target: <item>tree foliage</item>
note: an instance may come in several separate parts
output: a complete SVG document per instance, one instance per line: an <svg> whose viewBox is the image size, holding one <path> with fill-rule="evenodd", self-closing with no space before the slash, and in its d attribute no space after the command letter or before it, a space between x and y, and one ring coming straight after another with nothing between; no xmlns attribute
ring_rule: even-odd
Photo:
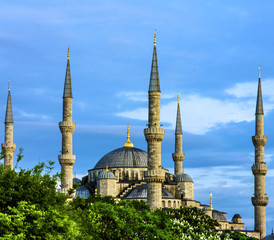
<svg viewBox="0 0 274 240"><path fill-rule="evenodd" d="M91 196L87 199L78 197L72 201L67 201L67 195L60 193L56 191L57 181L61 179L61 174L52 174L53 164L50 160L47 164L43 163L39 163L33 169L19 169L13 170L0 164L0 239L72 239L103 240L121 239L125 240L130 239L158 239L162 240L177 239L252 239L246 238L244 234L227 232L220 234L216 231L217 222L198 209L188 207L166 211L159 210L151 211L147 204L142 201L117 201L111 197ZM21 151L18 156L19 161L22 157Z"/></svg>

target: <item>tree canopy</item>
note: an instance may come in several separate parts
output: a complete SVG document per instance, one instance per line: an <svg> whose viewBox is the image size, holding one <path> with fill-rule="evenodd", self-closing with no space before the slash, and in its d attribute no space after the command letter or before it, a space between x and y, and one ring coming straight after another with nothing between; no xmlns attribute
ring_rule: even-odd
<svg viewBox="0 0 274 240"><path fill-rule="evenodd" d="M57 192L56 188L58 179L60 180L60 174L52 174L53 162L49 161L48 163L40 163L31 169L17 169L13 170L0 164L0 239L94 239L98 240L125 239L164 239L162 240L174 239L255 239L239 233L226 232L221 234L216 230L217 222L208 216L202 211L196 208L182 207L179 209L171 209L167 211L160 210L152 211L145 202L122 200L124 201L116 201L113 197L90 196L87 200L79 197L71 201L67 201L67 195ZM18 158L22 158L21 152Z"/></svg>

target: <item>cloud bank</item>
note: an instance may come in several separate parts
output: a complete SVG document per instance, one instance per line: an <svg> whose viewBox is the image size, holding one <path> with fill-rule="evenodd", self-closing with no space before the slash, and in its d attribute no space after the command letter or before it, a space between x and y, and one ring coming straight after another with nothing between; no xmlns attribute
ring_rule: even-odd
<svg viewBox="0 0 274 240"><path fill-rule="evenodd" d="M225 90L223 99L220 99L203 96L199 94L186 94L182 96L181 104L181 110L183 129L185 131L194 134L199 134L201 135L215 128L231 122L240 122L244 121L249 122L254 120L254 116L257 90L257 82L247 82L245 83L239 83L231 88ZM161 121L166 124L165 128L175 128L177 105L177 101L175 100L161 105ZM274 79L268 79L262 82L265 115L271 110L274 108L274 95L272 90L274 87ZM117 116L146 121L148 118L148 110L145 108L138 108L131 111L126 111L117 113ZM128 98L128 100L135 101L145 101L145 94L138 92L134 94L134 92L120 94L123 96ZM170 94L163 98L168 99L175 98L176 94Z"/></svg>

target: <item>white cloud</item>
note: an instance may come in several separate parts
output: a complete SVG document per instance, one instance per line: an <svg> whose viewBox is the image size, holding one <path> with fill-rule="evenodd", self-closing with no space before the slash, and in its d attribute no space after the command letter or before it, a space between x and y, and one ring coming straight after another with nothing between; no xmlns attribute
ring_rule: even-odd
<svg viewBox="0 0 274 240"><path fill-rule="evenodd" d="M241 83L237 84L233 87L224 91L230 96L229 99L217 99L201 96L197 94L182 95L181 108L183 130L193 134L203 134L220 125L232 122L240 122L245 121L249 122L254 120L254 116L257 90L257 82L249 82L245 83ZM172 127L170 128L175 128L176 115L177 101L170 101L172 102L161 104L161 121L168 124L165 128ZM274 80L269 79L264 81L262 84L265 89L263 94L264 98L264 109L266 114L274 108L274 95L272 90L274 87ZM117 113L117 116L125 117L130 119L147 120L147 116L148 112L147 108L137 108L135 110ZM143 101L147 101L147 95L139 93L130 92L129 94L123 93L130 100L138 101L139 97ZM176 94L168 94L166 98L175 98Z"/></svg>
<svg viewBox="0 0 274 240"><path fill-rule="evenodd" d="M37 119L46 120L47 120L47 121L52 119L52 117L47 115L42 114L28 113L24 111L20 110L19 111L20 115L25 118Z"/></svg>

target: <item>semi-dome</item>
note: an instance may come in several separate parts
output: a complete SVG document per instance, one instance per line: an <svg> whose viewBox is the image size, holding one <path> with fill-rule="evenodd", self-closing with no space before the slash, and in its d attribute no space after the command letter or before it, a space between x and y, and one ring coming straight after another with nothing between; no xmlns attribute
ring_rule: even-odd
<svg viewBox="0 0 274 240"><path fill-rule="evenodd" d="M274 234L272 229L272 233L269 235L268 235L261 240L274 240Z"/></svg>
<svg viewBox="0 0 274 240"><path fill-rule="evenodd" d="M183 173L184 174L178 174L175 178L175 182L193 182L192 178L187 174Z"/></svg>
<svg viewBox="0 0 274 240"><path fill-rule="evenodd" d="M139 186L134 189L130 192L126 198L128 199L132 199L147 198L147 191L148 187L147 184L145 184L140 186ZM162 189L162 198L174 198L174 197L167 189L163 188Z"/></svg>
<svg viewBox="0 0 274 240"><path fill-rule="evenodd" d="M147 153L144 151L140 149L132 147L122 147L124 148L119 148L104 155L97 163L94 168L95 169L104 169L107 164L109 168L133 167L136 168L146 168L148 164L147 163Z"/></svg>
<svg viewBox="0 0 274 240"><path fill-rule="evenodd" d="M115 176L112 172L108 171L104 171L100 173L98 177L98 179L115 179Z"/></svg>

